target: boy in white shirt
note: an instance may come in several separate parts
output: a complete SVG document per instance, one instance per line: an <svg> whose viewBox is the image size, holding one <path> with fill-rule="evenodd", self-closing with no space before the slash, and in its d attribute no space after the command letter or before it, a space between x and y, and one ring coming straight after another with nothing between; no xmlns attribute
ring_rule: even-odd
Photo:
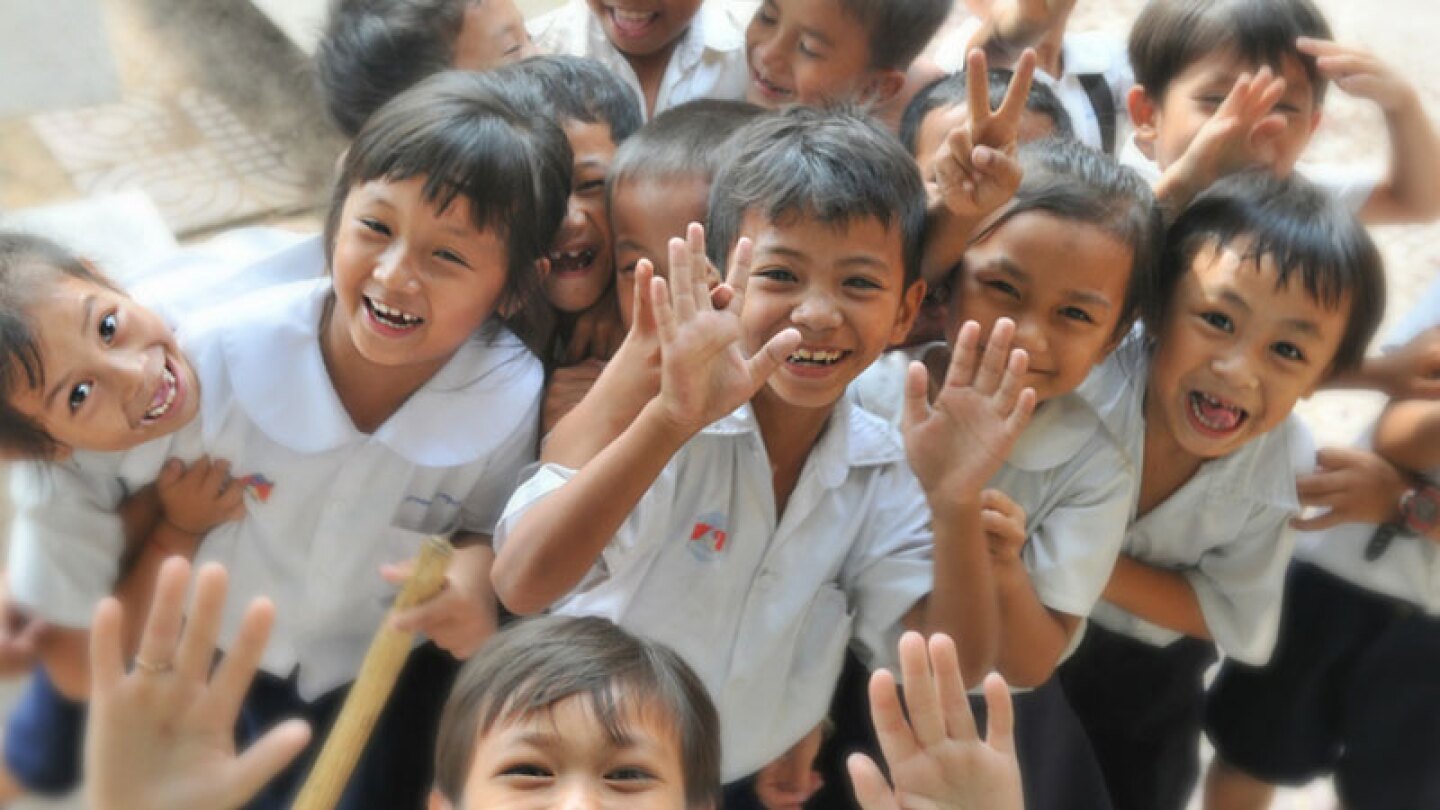
<svg viewBox="0 0 1440 810"><path fill-rule="evenodd" d="M711 197L708 255L733 270L716 310L703 280L702 234L692 227L688 247L671 242L670 283L649 281L660 342L661 393L634 408L601 397L607 376L628 374L626 346L568 422L585 421L617 438L564 458L580 470L547 463L514 495L497 534L496 591L512 610L606 615L634 632L670 643L697 671L719 704L724 738L723 776L732 782L753 773L812 730L825 714L846 646L854 642L868 664L884 659L903 625L943 625L956 630L966 671L988 670L994 643L995 603L979 521L979 490L1028 416L1034 394L1021 391L1023 353L1009 353L1009 324L997 327L975 372L979 330L969 326L934 412L925 405L920 376L914 376L905 450L897 433L843 399L846 385L892 341L904 336L925 289L918 276L926 198L914 163L889 133L855 113L795 108L756 120L736 134L736 160L716 177ZM650 318L637 315L631 337L640 341Z"/></svg>
<svg viewBox="0 0 1440 810"><path fill-rule="evenodd" d="M724 0L571 0L564 6L529 22L529 29L542 52L594 58L611 70L632 89L645 120L666 109L697 98L742 99L747 82L743 10Z"/></svg>

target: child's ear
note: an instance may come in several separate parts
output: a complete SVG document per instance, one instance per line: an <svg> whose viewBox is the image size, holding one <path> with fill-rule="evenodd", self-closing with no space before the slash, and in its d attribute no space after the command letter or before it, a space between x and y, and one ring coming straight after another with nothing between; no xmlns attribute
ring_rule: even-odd
<svg viewBox="0 0 1440 810"><path fill-rule="evenodd" d="M927 291L927 283L922 279L918 279L907 287L903 293L899 310L889 338L890 345L898 345L904 342L910 333L915 321L919 314Z"/></svg>
<svg viewBox="0 0 1440 810"><path fill-rule="evenodd" d="M1148 93L1143 86L1137 85L1130 89L1126 98L1127 106L1134 129L1134 139L1137 146L1147 158L1154 160L1154 143L1158 135L1159 115L1159 105Z"/></svg>
<svg viewBox="0 0 1440 810"><path fill-rule="evenodd" d="M438 788L432 788L427 803L427 810L453 810L452 804Z"/></svg>
<svg viewBox="0 0 1440 810"><path fill-rule="evenodd" d="M905 72L895 69L875 70L864 86L862 93L863 100L873 104L878 107L887 104L897 96L904 87L906 79Z"/></svg>

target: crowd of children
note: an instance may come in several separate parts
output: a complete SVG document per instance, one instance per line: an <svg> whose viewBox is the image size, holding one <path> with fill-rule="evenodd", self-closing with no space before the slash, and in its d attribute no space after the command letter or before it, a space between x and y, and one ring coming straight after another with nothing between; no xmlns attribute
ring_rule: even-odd
<svg viewBox="0 0 1440 810"><path fill-rule="evenodd" d="M0 232L0 440L15 500L0 631L0 667L31 678L4 734L0 800L79 784L99 809L290 806L381 625L420 634L340 803L343 808L477 807L1183 809L1198 784L1202 734L1216 746L1204 803L1215 810L1267 807L1274 787L1332 772L1347 808L1440 806L1440 521L1440 282L1377 357L1365 356L1387 306L1382 261L1363 224L1440 218L1440 141L1410 81L1365 50L1336 42L1312 0L1148 0L1126 43L1066 30L1075 0L995 0L970 24L940 34L951 0L575 0L527 25L512 0L337 0L315 60L329 115L347 137L323 233L241 265L217 258L123 289L86 260L40 237ZM1392 151L1389 175L1374 178L1302 160L1331 84L1382 109ZM1358 449L1316 449L1294 406L1321 386L1375 386L1393 399ZM437 597L389 615L424 538L440 533L458 549Z"/></svg>

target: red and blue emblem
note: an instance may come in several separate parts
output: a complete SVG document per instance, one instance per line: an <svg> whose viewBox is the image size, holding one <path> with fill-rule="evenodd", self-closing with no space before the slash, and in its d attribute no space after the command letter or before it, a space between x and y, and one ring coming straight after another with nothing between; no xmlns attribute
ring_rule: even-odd
<svg viewBox="0 0 1440 810"><path fill-rule="evenodd" d="M696 556L702 559L714 558L725 552L730 538L727 530L728 520L724 514L716 512L703 515L698 518L691 531L687 545Z"/></svg>

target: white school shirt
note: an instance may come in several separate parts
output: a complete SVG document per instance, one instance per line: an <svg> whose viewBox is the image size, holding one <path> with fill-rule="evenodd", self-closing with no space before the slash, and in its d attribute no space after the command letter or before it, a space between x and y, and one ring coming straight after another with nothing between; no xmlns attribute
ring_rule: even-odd
<svg viewBox="0 0 1440 810"><path fill-rule="evenodd" d="M750 77L745 51L744 31L749 20L742 10L720 0L706 0L674 48L656 96L655 114L695 99L708 98L739 100L744 98ZM626 58L608 39L599 20L583 0L571 0L567 4L527 23L527 28L541 52L592 58L609 68L631 88L644 120L649 119L640 82Z"/></svg>
<svg viewBox="0 0 1440 810"><path fill-rule="evenodd" d="M1069 115L1076 139L1098 150L1103 150L1102 131L1098 114L1081 80L1081 76L1100 75L1109 89L1114 103L1116 151L1127 141L1130 128L1126 95L1135 84L1125 40L1121 37L1102 31L1067 33L1062 41L1061 74L1058 78L1041 69L1036 70L1035 79L1053 91ZM934 49L934 62L950 74L966 69L967 44L982 24L977 17L952 30Z"/></svg>
<svg viewBox="0 0 1440 810"><path fill-rule="evenodd" d="M1295 172L1316 185L1338 200L1346 209L1358 215L1373 194L1380 178L1373 170L1347 167L1333 164L1320 164L1301 161L1295 165ZM1137 171L1143 180L1153 187L1163 175L1156 162L1143 154L1132 136L1126 139L1118 157L1120 163Z"/></svg>
<svg viewBox="0 0 1440 810"><path fill-rule="evenodd" d="M35 615L58 626L88 628L95 604L114 590L126 550L123 529L116 510L127 497L155 480L165 461L172 456L189 463L202 454L198 419L176 432L120 453L78 451L57 464L29 461L11 465L10 488L14 508L7 567L12 597ZM320 237L256 228L231 232L186 249L125 279L133 297L172 324L189 313L264 287L318 275L325 263Z"/></svg>
<svg viewBox="0 0 1440 810"><path fill-rule="evenodd" d="M1364 560L1365 547L1377 527L1371 524L1345 524L1322 532L1301 534L1296 556L1321 567L1341 578L1367 589L1414 605L1430 616L1440 616L1440 543L1403 532L1396 535L1385 552L1375 561ZM1440 324L1440 279L1431 285L1418 306L1411 310L1387 337L1386 345L1392 347L1403 345L1425 330ZM1440 484L1440 466L1423 472L1423 478ZM1362 448L1370 448L1373 437L1373 425L1359 443Z"/></svg>
<svg viewBox="0 0 1440 810"><path fill-rule="evenodd" d="M1275 429L1250 441L1229 455L1208 461L1170 497L1128 526L1122 553L1143 563L1182 574L1195 591L1210 634L1225 655L1250 665L1263 665L1270 658L1278 629L1285 571L1295 541L1289 523L1300 511L1295 478L1314 469L1315 445L1300 419L1292 414ZM1080 389L1117 431L1125 431L1128 451L1142 468L1145 425L1142 409L1151 354L1142 333L1136 330ZM1167 646L1184 635L1144 620L1104 600L1091 613L1091 622L1156 647Z"/></svg>
<svg viewBox="0 0 1440 810"><path fill-rule="evenodd" d="M192 319L183 336L202 383L201 423L206 452L230 460L234 476L247 480L246 517L213 530L199 548L198 562L221 562L231 573L220 646L232 644L244 609L254 597L269 596L276 604L276 621L261 667L283 678L298 669L298 694L308 701L352 680L396 590L379 576L379 565L413 559L427 534L461 531L490 534L523 466L533 461L543 372L538 360L506 329L468 342L372 435L356 430L333 388L320 349L319 323L331 289L328 277L269 289Z"/></svg>
<svg viewBox="0 0 1440 810"><path fill-rule="evenodd" d="M1004 492L1026 511L1027 540L1021 555L1039 600L1049 608L1082 618L1089 615L1110 577L1136 497L1139 473L1120 442L1088 403L1072 393L1046 402L1037 411L989 486ZM896 425L903 411L904 374L909 362L944 344L934 343L886 353L851 385L848 394L860 407ZM1080 638L1077 632L1065 654L1066 658Z"/></svg>
<svg viewBox="0 0 1440 810"><path fill-rule="evenodd" d="M818 725L827 713L847 646L853 643L867 666L893 666L903 616L932 589L932 533L925 495L907 465L898 433L842 398L804 466L782 517L777 521L768 457L749 405L705 428L674 456L577 588L553 606L554 613L604 616L634 633L671 646L699 675L719 708L723 746L722 775L727 782L755 773ZM519 517L565 483L573 472L545 464L513 495L494 541L499 548Z"/></svg>

